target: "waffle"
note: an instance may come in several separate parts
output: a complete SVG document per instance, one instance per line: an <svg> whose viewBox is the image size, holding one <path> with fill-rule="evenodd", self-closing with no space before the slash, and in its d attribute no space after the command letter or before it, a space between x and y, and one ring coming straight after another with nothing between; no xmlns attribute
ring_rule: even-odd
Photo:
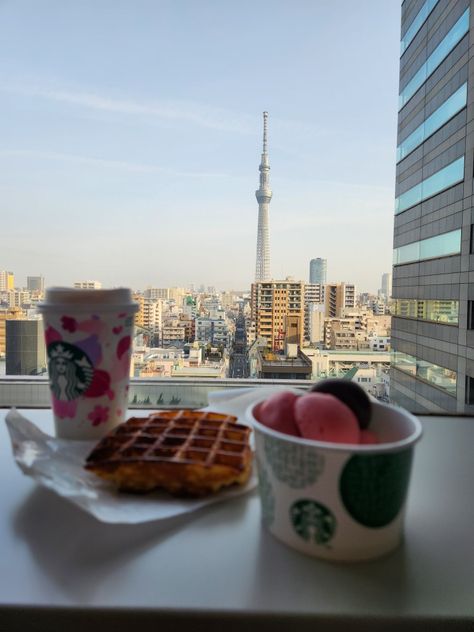
<svg viewBox="0 0 474 632"><path fill-rule="evenodd" d="M236 417L204 411L179 410L154 413L146 418L131 418L101 440L88 457L85 467L99 476L113 483L119 490L138 493L150 491L159 488L176 495L200 496L215 492L226 486L245 483L250 476L252 455L249 445L250 428L236 423Z"/></svg>

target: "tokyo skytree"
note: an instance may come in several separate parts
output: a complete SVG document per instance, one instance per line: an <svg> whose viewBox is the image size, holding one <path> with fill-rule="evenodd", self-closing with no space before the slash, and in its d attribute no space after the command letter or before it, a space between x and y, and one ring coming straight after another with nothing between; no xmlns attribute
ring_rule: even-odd
<svg viewBox="0 0 474 632"><path fill-rule="evenodd" d="M259 189L255 192L259 207L256 264L256 270L255 281L265 281L271 279L270 268L269 218L269 204L272 198L272 192L270 188L269 175L270 168L267 150L267 128L268 112L263 112L263 151L259 168L260 174L260 184Z"/></svg>

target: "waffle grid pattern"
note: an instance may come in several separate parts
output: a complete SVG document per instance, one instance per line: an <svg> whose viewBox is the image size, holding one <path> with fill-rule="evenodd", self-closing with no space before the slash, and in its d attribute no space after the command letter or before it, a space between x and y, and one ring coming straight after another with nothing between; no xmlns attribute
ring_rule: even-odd
<svg viewBox="0 0 474 632"><path fill-rule="evenodd" d="M154 413L147 418L132 418L122 425L112 434L102 439L87 459L87 465L92 466L97 465L101 466L141 462L148 463L175 463L205 466L222 465L238 470L244 469L247 460L246 455L250 430L248 427L235 423L236 418L232 416L202 411L179 410Z"/></svg>

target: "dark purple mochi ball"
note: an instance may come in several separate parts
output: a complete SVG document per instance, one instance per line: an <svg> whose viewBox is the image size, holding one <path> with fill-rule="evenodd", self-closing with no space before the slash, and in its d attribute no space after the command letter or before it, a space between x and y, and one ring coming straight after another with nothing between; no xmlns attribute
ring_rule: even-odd
<svg viewBox="0 0 474 632"><path fill-rule="evenodd" d="M352 381L338 378L333 378L320 381L313 385L310 390L314 392L318 392L330 394L336 397L345 404L353 411L357 418L361 429L365 429L369 426L372 410L371 402L366 392L359 385Z"/></svg>

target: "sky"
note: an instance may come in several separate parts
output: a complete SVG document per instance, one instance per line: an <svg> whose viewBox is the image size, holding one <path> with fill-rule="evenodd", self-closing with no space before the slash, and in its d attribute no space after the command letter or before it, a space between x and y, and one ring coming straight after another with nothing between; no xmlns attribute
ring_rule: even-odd
<svg viewBox="0 0 474 632"><path fill-rule="evenodd" d="M328 281L352 281L360 291L377 291L383 272L390 271L392 254L401 0L208 0L0 0L0 270L14 271L16 285L25 285L27 275L44 275L47 285L69 285L78 280L101 280L104 286L157 287L200 285L239 290L248 289L255 276L258 206L255 195L262 144L262 111L269 111L269 154L271 170L270 239L272 277L308 280L310 259L320 257L328 260Z"/></svg>

